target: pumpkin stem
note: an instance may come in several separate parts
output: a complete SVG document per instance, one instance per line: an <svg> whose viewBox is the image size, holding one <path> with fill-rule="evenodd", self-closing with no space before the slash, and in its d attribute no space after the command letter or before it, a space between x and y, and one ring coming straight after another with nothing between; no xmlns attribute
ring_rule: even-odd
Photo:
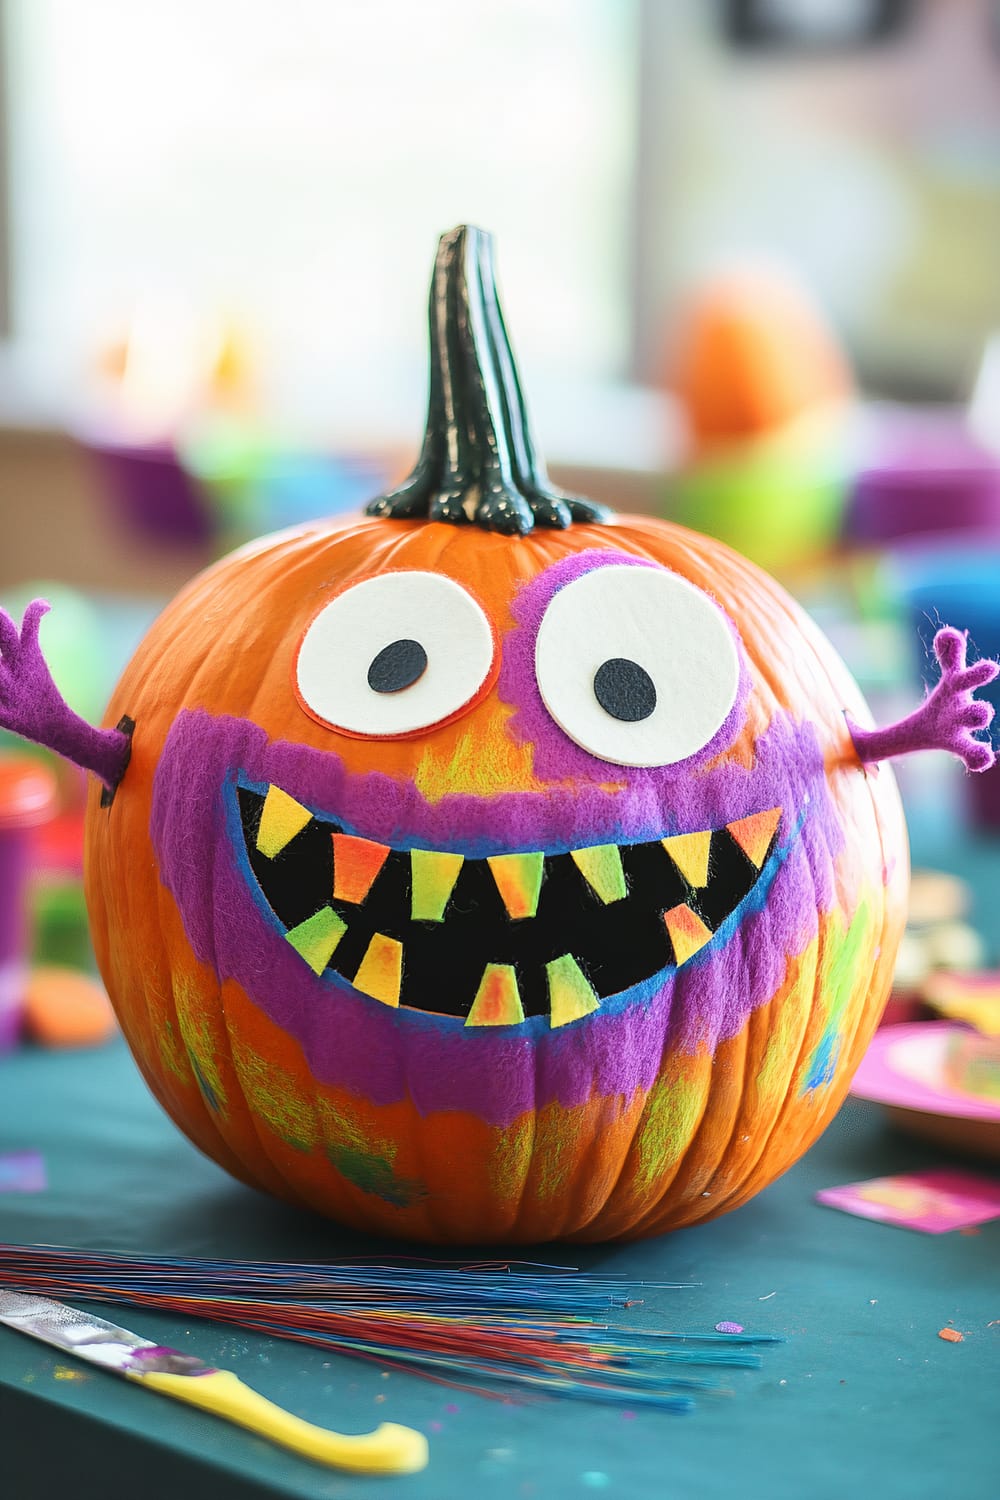
<svg viewBox="0 0 1000 1500"><path fill-rule="evenodd" d="M429 303L430 383L426 429L418 463L400 486L369 503L366 514L401 519L421 517L457 524L473 523L490 530L523 535L537 525L565 529L573 520L603 522L611 515L604 507L565 493L552 484L535 447L524 397L498 299L490 235L472 226L460 226L439 240Z"/></svg>

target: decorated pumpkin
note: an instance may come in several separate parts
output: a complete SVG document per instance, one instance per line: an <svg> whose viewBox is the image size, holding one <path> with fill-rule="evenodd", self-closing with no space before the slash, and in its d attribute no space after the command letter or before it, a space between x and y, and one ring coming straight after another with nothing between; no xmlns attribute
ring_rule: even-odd
<svg viewBox="0 0 1000 1500"><path fill-rule="evenodd" d="M4 720L95 771L87 824L86 885L97 957L126 1036L151 1090L188 1137L239 1179L368 1231L437 1242L600 1240L657 1233L735 1208L788 1167L832 1119L881 1012L904 919L908 854L894 779L871 762L919 745L942 745L985 767L991 751L973 736L989 713L972 695L996 667L964 664L964 636L941 632L942 681L911 720L883 731L861 729L866 706L835 652L792 600L763 572L716 541L658 520L614 516L553 488L535 451L496 294L487 236L464 227L441 240L431 293L432 372L427 437L414 475L362 517L292 530L242 549L194 580L156 623L117 687L105 729L91 729L61 704L37 647L41 603L2 627Z"/></svg>

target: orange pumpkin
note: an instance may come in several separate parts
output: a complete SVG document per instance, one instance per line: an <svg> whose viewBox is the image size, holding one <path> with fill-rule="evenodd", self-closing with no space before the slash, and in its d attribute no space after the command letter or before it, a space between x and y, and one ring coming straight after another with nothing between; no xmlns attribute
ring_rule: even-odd
<svg viewBox="0 0 1000 1500"><path fill-rule="evenodd" d="M861 761L897 751L898 732L851 729L864 704L833 649L776 582L719 542L653 519L614 518L551 487L530 439L483 236L465 229L442 240L432 293L432 376L427 440L413 476L361 518L293 530L241 550L193 581L157 622L124 675L108 712L120 729L93 731L53 709L47 737L103 776L88 805L86 885L97 957L124 1031L153 1093L188 1136L238 1178L365 1230L433 1241L599 1240L653 1233L713 1216L743 1202L799 1157L836 1112L882 1008L903 923L907 857L901 812L891 774L867 775ZM7 721L37 734L45 694L31 613L21 630L0 621L22 702Z"/></svg>
<svg viewBox="0 0 1000 1500"><path fill-rule="evenodd" d="M153 1093L193 1140L238 1177L365 1229L432 1240L523 1241L644 1234L695 1221L739 1204L793 1162L835 1113L880 1012L902 923L907 858L892 776L862 774L843 716L861 702L835 654L776 583L717 542L653 520L630 519L514 538L436 523L374 519L295 531L225 560L195 581L162 616L125 674L110 709L135 718L131 765L110 810L90 803L86 881L97 955L124 1030ZM536 604L602 572L622 583L632 571L687 580L723 610L738 632L745 682L718 749L668 766L628 768L591 756L545 715L531 664ZM372 574L406 583L411 575L454 580L495 626L505 658L499 682L451 722L414 737L345 736L304 711L294 690L298 649L311 620ZM375 646L344 640L369 661Z"/></svg>

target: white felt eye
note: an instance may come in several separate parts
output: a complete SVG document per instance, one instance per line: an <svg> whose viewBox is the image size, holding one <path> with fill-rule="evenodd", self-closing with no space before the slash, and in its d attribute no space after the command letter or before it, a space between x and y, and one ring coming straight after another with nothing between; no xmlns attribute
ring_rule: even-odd
<svg viewBox="0 0 1000 1500"><path fill-rule="evenodd" d="M589 753L616 764L635 767L661 766L682 760L704 747L722 725L736 701L740 670L736 641L723 613L709 597L685 579L662 568L612 564L598 567L561 588L548 604L537 635L535 664L538 686L548 712L569 737Z"/></svg>
<svg viewBox="0 0 1000 1500"><path fill-rule="evenodd" d="M301 702L313 716L349 734L401 737L454 718L475 698L494 671L496 651L495 636L485 612L463 587L444 575L413 571L381 574L356 583L331 600L310 623L300 647L296 667L296 685Z"/></svg>

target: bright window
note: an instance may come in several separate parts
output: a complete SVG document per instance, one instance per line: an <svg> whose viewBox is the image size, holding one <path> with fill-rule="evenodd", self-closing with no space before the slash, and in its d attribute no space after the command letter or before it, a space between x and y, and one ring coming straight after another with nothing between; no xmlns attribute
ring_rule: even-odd
<svg viewBox="0 0 1000 1500"><path fill-rule="evenodd" d="M318 414L339 396L362 405L424 377L426 294L437 235L461 221L476 222L496 233L500 276L519 354L534 370L602 379L624 372L628 359L636 6L629 0L211 0L8 0L12 198L13 325L17 340L73 370L140 307L221 313L258 337L283 394L309 392Z"/></svg>

